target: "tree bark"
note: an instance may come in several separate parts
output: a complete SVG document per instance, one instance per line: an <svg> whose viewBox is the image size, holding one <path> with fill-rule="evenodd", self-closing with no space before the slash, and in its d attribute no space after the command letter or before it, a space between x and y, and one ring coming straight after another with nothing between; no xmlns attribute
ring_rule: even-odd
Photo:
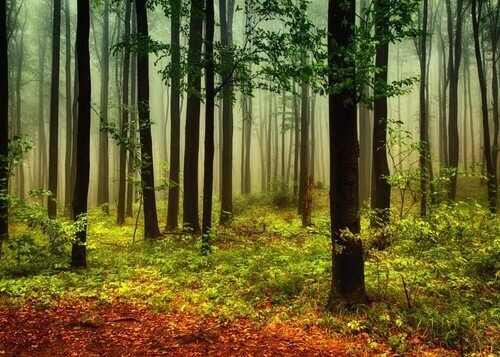
<svg viewBox="0 0 500 357"><path fill-rule="evenodd" d="M110 73L109 72L109 13L109 4L105 1L103 15L103 32L101 48L101 76L100 99L100 122L99 145L99 164L98 175L97 198L97 204L102 206L104 214L109 215L109 149L108 134L106 128L108 121L109 82Z"/></svg>
<svg viewBox="0 0 500 357"><path fill-rule="evenodd" d="M129 88L130 66L130 50L127 45L124 50L122 81L122 106L121 111L120 134L123 139L127 138L128 128L130 126L129 119ZM119 170L117 216L117 224L122 226L125 222L126 187L127 157L128 145L122 142L119 147ZM125 17L124 28L125 26L123 41L129 41L130 37L131 4L131 0L127 0L126 3Z"/></svg>
<svg viewBox="0 0 500 357"><path fill-rule="evenodd" d="M198 197L198 172L199 150L200 112L201 72L201 57L202 35L203 11L203 0L191 0L191 7L188 46L188 56L187 60L188 70L188 75L187 82L189 87L186 112L184 169L184 183L183 220L184 228L191 230L194 233L199 233L200 229L199 220Z"/></svg>
<svg viewBox="0 0 500 357"><path fill-rule="evenodd" d="M356 88L345 88L334 92L329 95L329 122L331 163L330 170L330 207L332 250L332 277L328 305L330 312L339 306L351 306L367 302L364 279L364 267L362 242L356 236L360 231L358 180L358 155L356 109ZM328 11L328 40L329 68L344 69L348 72L354 72L353 63L349 63L342 53L351 46L354 40L355 0L341 2L330 0ZM330 74L329 79L330 88L334 88L340 82ZM345 234L346 229L350 234Z"/></svg>
<svg viewBox="0 0 500 357"><path fill-rule="evenodd" d="M298 213L300 215L305 214L306 197L308 178L309 172L308 168L309 164L308 156L309 150L308 146L309 140L309 129L308 116L309 112L308 93L308 88L307 83L303 82L301 86L301 118L300 133L301 137L300 142L301 142L300 149L300 165L299 188ZM301 61L304 66L307 64L307 58L305 54Z"/></svg>
<svg viewBox="0 0 500 357"><path fill-rule="evenodd" d="M72 158L74 154L73 149L73 127L72 96L71 55L71 22L69 4L69 0L65 0L64 10L65 18L65 33L66 37L65 42L65 78L66 100L65 102L66 106L66 141L65 164L65 210L67 214L71 210L72 194L74 189L73 184L74 179L71 168Z"/></svg>
<svg viewBox="0 0 500 357"><path fill-rule="evenodd" d="M77 22L76 45L76 54L78 65L78 116L76 156L76 175L75 188L73 196L73 216L75 221L86 215L87 211L87 203L89 182L90 166L90 136L91 114L91 86L90 63L89 44L90 10L89 1L81 0L77 2ZM86 237L87 229L86 222L77 234L72 245L71 266L75 268L84 268L87 266L86 253Z"/></svg>
<svg viewBox="0 0 500 357"><path fill-rule="evenodd" d="M180 150L180 64L180 32L181 10L181 0L173 0L171 3L172 8L171 23L171 45L172 49L171 56L171 65L172 69L171 76L171 97L170 114L171 118L170 167L170 183L168 197L168 207L166 229L172 230L178 227L179 204L179 194Z"/></svg>
<svg viewBox="0 0 500 357"><path fill-rule="evenodd" d="M9 128L8 121L9 95L8 72L8 56L7 33L6 1L0 1L0 77L4 79L0 83L0 259L2 255L2 242L8 239L9 230L8 213L8 205L7 196L9 188L8 146L8 139Z"/></svg>
<svg viewBox="0 0 500 357"><path fill-rule="evenodd" d="M156 240L160 235L157 216L154 182L154 174L151 130L149 84L149 62L148 53L140 52L137 56L137 81L139 128L139 132L141 147L141 179L144 219L144 238L147 240ZM141 38L146 40L149 36L148 31L147 9L145 0L136 0L137 28L138 34Z"/></svg>
<svg viewBox="0 0 500 357"><path fill-rule="evenodd" d="M59 88L60 56L61 12L61 0L54 0L53 5L53 21L52 44L52 63L51 86L50 117L49 152L49 189L53 195L48 202L48 213L51 218L55 217L57 213L57 200L58 178L58 154L59 150L58 143L59 115Z"/></svg>

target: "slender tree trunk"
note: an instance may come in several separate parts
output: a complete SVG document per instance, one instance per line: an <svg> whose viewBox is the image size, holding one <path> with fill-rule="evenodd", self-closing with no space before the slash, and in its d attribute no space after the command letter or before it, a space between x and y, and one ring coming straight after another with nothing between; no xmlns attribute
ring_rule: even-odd
<svg viewBox="0 0 500 357"><path fill-rule="evenodd" d="M356 236L360 231L358 177L358 156L356 106L356 88L351 88L343 90L336 94L329 94L329 122L331 163L330 170L330 209L332 240L332 275L331 286L328 303L328 308L331 312L339 306L350 306L367 302L364 279L363 249L361 240L343 233L346 229ZM335 55L340 52L338 47L344 50L349 47L354 39L355 1L338 1L330 0L328 11L328 36L329 68L351 69L352 64L343 55ZM329 75L329 86L336 85L335 79Z"/></svg>
<svg viewBox="0 0 500 357"><path fill-rule="evenodd" d="M222 135L222 174L221 197L221 203L220 224L226 224L231 221L233 212L232 193L233 180L232 176L233 158L232 154L233 146L233 103L232 99L233 95L233 87L231 69L222 74L224 85L222 90L223 94ZM228 68L231 68L232 58L232 51L230 48L233 42L232 29L234 5L234 0L220 0L219 2L221 33L221 46L223 47L224 55L229 64Z"/></svg>
<svg viewBox="0 0 500 357"><path fill-rule="evenodd" d="M272 134L271 129L272 131L271 104L271 96L269 96L267 121L266 142L267 143L266 148L266 186L267 190L270 191L272 187L272 154L271 156L272 150Z"/></svg>
<svg viewBox="0 0 500 357"><path fill-rule="evenodd" d="M309 164L308 157L309 152L308 148L309 136L309 129L308 116L309 112L308 97L308 88L307 83L303 82L301 86L301 115L300 136L301 134L300 143L301 141L300 150L300 165L299 188L298 210L298 214L302 215L305 213L306 197L307 185L309 172L308 168ZM307 63L307 58L303 56L302 63L305 67Z"/></svg>
<svg viewBox="0 0 500 357"><path fill-rule="evenodd" d="M245 103L244 124L245 129L244 150L244 167L243 194L251 194L251 149L252 127L253 120L252 105L252 96L247 96L243 99Z"/></svg>
<svg viewBox="0 0 500 357"><path fill-rule="evenodd" d="M21 119L22 115L21 111L22 103L21 93L22 79L23 68L24 58L24 33L25 23L21 25L19 37L16 41L17 45L16 72L15 93L16 103L16 107L15 111L16 117L16 135L21 137L22 133L22 128ZM24 165L22 162L17 168L18 180L18 193L20 198L25 198L25 190Z"/></svg>
<svg viewBox="0 0 500 357"><path fill-rule="evenodd" d="M0 259L2 256L2 243L8 239L9 230L8 207L7 195L9 190L9 170L7 157L8 157L8 139L9 128L8 121L9 117L8 113L9 103L8 65L7 23L6 1L0 1L0 78L3 78L0 82Z"/></svg>
<svg viewBox="0 0 500 357"><path fill-rule="evenodd" d="M137 102L137 55L135 52L131 52L131 68L130 70L131 74L130 93L130 105L131 111L129 111L130 120L129 131L129 139L134 143L136 142ZM134 179L136 171L135 169L136 153L136 147L134 147L129 149L128 156L128 167L127 165L128 178L126 198L126 217L133 217L133 200L135 187L134 183ZM131 26L131 33L136 34L137 30L136 11L133 5L131 12L132 17Z"/></svg>
<svg viewBox="0 0 500 357"><path fill-rule="evenodd" d="M129 125L129 88L130 66L130 50L128 46L125 46L124 51L122 78L122 104L121 111L120 134L123 139L126 139ZM125 222L126 178L127 166L127 152L129 148L125 141L119 144L119 170L117 216L117 224L122 226ZM130 37L131 4L131 0L126 0L125 20L124 25L125 29L124 34L123 41L128 41Z"/></svg>
<svg viewBox="0 0 500 357"><path fill-rule="evenodd" d="M294 104L295 108L294 113L295 114L294 119L294 161L293 185L293 199L296 200L298 196L299 184L299 169L300 147L301 144L300 139L300 126L299 107L297 97L298 96L294 95Z"/></svg>
<svg viewBox="0 0 500 357"><path fill-rule="evenodd" d="M475 53L481 94L481 106L483 129L483 142L484 158L487 176L488 196L489 208L492 213L495 213L497 208L497 174L493 167L491 147L489 123L488 100L486 80L482 57L482 52L480 46L480 27L482 7L483 4L481 0L472 0L472 14L473 32Z"/></svg>
<svg viewBox="0 0 500 357"><path fill-rule="evenodd" d="M66 111L66 141L65 164L65 209L68 214L71 210L72 196L74 188L72 184L74 180L71 168L72 158L74 154L73 149L73 120L72 101L73 101L71 88L72 84L71 71L71 22L69 4L69 0L65 0L64 10L65 18L65 33L66 37L65 42L65 67Z"/></svg>
<svg viewBox="0 0 500 357"><path fill-rule="evenodd" d="M45 83L45 59L46 45L45 38L42 34L39 39L39 48L38 55L39 53L38 69L39 76L38 85L38 146L39 156L37 168L38 168L38 188L46 187L47 179L46 181L47 173L47 143L44 113L45 101L44 102L45 95L44 91Z"/></svg>
<svg viewBox="0 0 500 357"><path fill-rule="evenodd" d="M87 211L87 203L89 182L90 166L90 136L91 114L91 86L90 63L89 44L90 10L89 1L81 0L77 2L77 22L76 45L76 54L78 65L78 116L76 156L77 159L75 188L73 196L73 216L75 221L86 215ZM80 231L76 233L76 236L72 246L71 266L75 268L84 268L87 266L86 253L86 245L87 227L85 223Z"/></svg>
<svg viewBox="0 0 500 357"><path fill-rule="evenodd" d="M191 0L190 29L188 44L188 77L187 81L189 88L187 101L185 135L184 178L183 224L185 228L192 230L193 234L200 232L198 204L198 172L199 150L200 112L201 70L200 64L201 60L202 30L203 14L203 0Z"/></svg>
<svg viewBox="0 0 500 357"><path fill-rule="evenodd" d="M61 11L61 0L54 0L53 5L53 21L52 44L52 63L51 86L50 117L49 157L49 189L54 196L49 199L48 206L48 211L49 217L55 217L57 213L57 200L58 178L58 154L59 150L58 143L59 115L59 83L60 55Z"/></svg>
<svg viewBox="0 0 500 357"><path fill-rule="evenodd" d="M110 73L109 56L109 7L108 2L105 2L103 16L103 30L101 54L101 76L100 99L100 122L99 145L99 166L98 175L97 198L97 204L101 205L105 214L109 215L109 149L108 134L106 128L108 121L109 82Z"/></svg>
<svg viewBox="0 0 500 357"><path fill-rule="evenodd" d="M389 48L388 44L384 39L388 31L387 24L387 5L386 0L375 0L375 36L381 40L376 51L376 65L380 70L375 76L375 87L374 120L372 149L373 157L374 185L372 188L371 208L376 211L376 217L371 221L372 226L381 228L385 226L389 223L390 215L390 205L391 187L388 181L389 171L387 156L387 124L388 120L387 99L383 91L384 87L387 83L387 72ZM382 248L388 244L384 235L382 235L377 243Z"/></svg>
<svg viewBox="0 0 500 357"><path fill-rule="evenodd" d="M282 112L281 133L281 148L282 146L281 155L281 180L284 181L285 179L285 168L286 164L285 159L285 153L286 153L285 149L286 117L286 93L287 92L283 91L282 102Z"/></svg>
<svg viewBox="0 0 500 357"><path fill-rule="evenodd" d="M139 132L141 147L141 179L144 219L144 236L146 240L156 240L160 235L157 216L154 183L154 175L152 143L151 132L150 106L149 85L149 61L147 53L139 53L137 56L137 79L138 106L139 124ZM147 39L149 35L148 30L147 9L145 0L136 0L137 28L139 36L143 39Z"/></svg>
<svg viewBox="0 0 500 357"><path fill-rule="evenodd" d="M172 69L171 76L171 99L170 111L171 123L170 162L170 183L168 197L168 202L167 221L166 226L167 230L172 230L178 227L179 206L180 162L180 78L179 70L180 66L180 32L181 10L181 0L173 0L171 3L172 8L171 23L171 45L172 49L171 56L171 65Z"/></svg>
<svg viewBox="0 0 500 357"><path fill-rule="evenodd" d="M315 172L316 150L316 132L315 123L316 119L315 115L316 99L316 93L313 93L312 96L311 104L309 122L310 120L311 134L310 132L311 137L310 144L309 174L311 183L314 185L315 181Z"/></svg>
<svg viewBox="0 0 500 357"><path fill-rule="evenodd" d="M211 249L210 239L212 216L213 173L214 149L214 126L215 98L214 79L215 75L214 70L213 45L215 21L214 18L214 0L206 0L205 35L205 77L206 83L205 122L205 151L204 172L203 195L202 243L202 253L207 254Z"/></svg>
<svg viewBox="0 0 500 357"><path fill-rule="evenodd" d="M449 110L448 143L449 167L455 171L451 176L450 181L450 187L448 193L448 199L454 201L456 196L457 176L459 153L458 113L458 91L459 73L461 57L462 41L462 31L464 0L457 0L455 19L456 23L454 27L452 22L454 18L452 13L450 0L446 0L446 4L448 16L448 38L450 43L449 48L448 66L449 76Z"/></svg>
<svg viewBox="0 0 500 357"><path fill-rule="evenodd" d="M447 89L449 85L449 73L445 49L446 47L444 39L440 30L439 32L440 44L439 48L441 53L439 57L440 67L440 78L439 101L440 110L439 113L439 143L440 163L442 167L448 167L448 162L449 158L448 154L447 117Z"/></svg>

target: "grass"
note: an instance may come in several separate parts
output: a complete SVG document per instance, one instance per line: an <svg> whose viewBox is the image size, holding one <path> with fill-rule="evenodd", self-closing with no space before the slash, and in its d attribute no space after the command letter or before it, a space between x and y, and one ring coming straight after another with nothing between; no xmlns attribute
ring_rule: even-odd
<svg viewBox="0 0 500 357"><path fill-rule="evenodd" d="M315 199L319 203L313 217L314 226L304 230L293 208L277 208L260 197L238 198L235 204L238 214L230 227L218 227L214 235L214 253L207 257L200 256L200 240L187 235L168 235L158 242L131 241L134 229L132 219L123 227L114 226L114 217L106 217L98 208L89 214L88 270L76 271L66 268L68 254L51 255L46 235L32 231L27 235L22 224L15 225L13 237L20 240L20 245L7 247L5 257L0 263L0 304L15 308L27 303L42 307L55 304L62 300L89 299L104 304L122 301L148 305L155 311L184 312L215 316L222 321L230 321L241 317L250 319L259 324L294 323L305 327L315 325L334 333L351 335L368 334L374 344L381 341L390 345L397 354L417 350L420 343L432 344L469 352L498 352L500 311L498 307L498 279L500 247L500 224L497 216L492 216L481 206L470 202L436 208L429 219L424 221L410 216L393 222L388 229L392 244L386 251L368 250L366 258L366 286L373 303L358 310L331 314L325 312L331 272L329 222L326 203L327 191L321 191ZM365 228L362 237L368 244L375 232Z"/></svg>

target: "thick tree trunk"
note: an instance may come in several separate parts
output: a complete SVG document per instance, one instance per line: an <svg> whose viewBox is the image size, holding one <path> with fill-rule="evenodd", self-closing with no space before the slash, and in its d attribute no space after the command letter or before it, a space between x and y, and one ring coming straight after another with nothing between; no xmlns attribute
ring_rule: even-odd
<svg viewBox="0 0 500 357"><path fill-rule="evenodd" d="M123 68L122 75L122 106L121 111L120 134L123 139L127 138L129 124L129 88L130 66L130 49L126 46L124 49ZM117 224L122 226L125 222L125 207L127 160L127 152L129 148L123 141L119 146L119 175L118 186ZM128 41L130 36L131 4L131 0L126 0L125 20L124 25L125 29L123 39L124 41Z"/></svg>
<svg viewBox="0 0 500 357"><path fill-rule="evenodd" d="M50 112L50 124L49 147L49 189L54 196L48 201L48 211L49 217L55 217L57 213L57 200L58 178L58 156L59 150L58 141L59 119L59 82L60 56L61 12L61 0L54 0L53 6L53 21L52 44L52 60L51 89Z"/></svg>
<svg viewBox="0 0 500 357"><path fill-rule="evenodd" d="M97 198L97 205L103 205L103 212L109 216L109 149L108 134L106 128L108 121L109 82L110 73L109 66L109 7L108 2L105 2L103 16L103 31L101 53L101 76L100 99L100 122L99 145L99 164L98 175Z"/></svg>
<svg viewBox="0 0 500 357"><path fill-rule="evenodd" d="M188 43L188 56L187 61L189 70L187 81L189 87L186 112L184 170L184 180L183 223L185 228L190 230L194 233L200 232L198 201L198 172L199 150L200 112L201 70L200 64L201 60L202 32L203 12L203 0L191 0L190 29Z"/></svg>
<svg viewBox="0 0 500 357"><path fill-rule="evenodd" d="M180 66L180 32L181 10L181 0L173 0L171 3L172 8L171 23L171 45L172 49L171 56L171 65L172 69L171 76L171 96L170 115L171 119L170 156L170 183L168 195L168 202L167 221L166 226L167 230L172 230L178 227L180 180L179 182L180 172L180 78L179 70Z"/></svg>
<svg viewBox="0 0 500 357"><path fill-rule="evenodd" d="M76 54L78 65L78 115L76 157L77 159L75 188L73 196L73 216L75 221L86 215L87 211L87 203L89 182L90 166L90 137L91 115L91 84L90 65L89 42L90 12L89 1L82 0L78 1L77 10ZM86 254L86 223L77 234L72 246L71 266L75 268L85 268L87 265Z"/></svg>
<svg viewBox="0 0 500 357"><path fill-rule="evenodd" d="M2 255L2 242L8 239L8 205L7 196L9 188L9 184L8 151L8 139L9 128L8 121L9 95L8 72L8 56L7 33L6 1L0 1L0 76L2 79L0 82L0 259Z"/></svg>
<svg viewBox="0 0 500 357"><path fill-rule="evenodd" d="M144 238L147 240L156 240L160 235L157 216L154 183L154 174L151 129L149 87L149 59L147 53L139 53L137 57L137 84L138 102L139 132L141 147L141 177L142 195L144 211ZM137 28L139 36L143 39L148 39L148 24L146 4L145 0L136 0Z"/></svg>
<svg viewBox="0 0 500 357"><path fill-rule="evenodd" d="M351 236L343 233L347 230L354 235L360 233L359 201L358 190L358 156L356 106L356 88L350 88L329 96L329 122L331 163L330 170L330 209L332 240L332 278L328 304L328 309L332 311L339 306L349 306L367 302L367 297L365 292L363 250L362 243L356 236ZM353 63L349 63L340 53L350 46L354 38L355 0L342 2L330 0L328 12L328 36L329 68L340 68L352 71ZM328 80L331 87L338 83L331 75Z"/></svg>

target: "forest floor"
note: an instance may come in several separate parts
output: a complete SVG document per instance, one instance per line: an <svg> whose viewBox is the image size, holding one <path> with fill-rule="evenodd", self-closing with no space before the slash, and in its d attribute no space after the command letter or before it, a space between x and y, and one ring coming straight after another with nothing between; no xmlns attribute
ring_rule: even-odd
<svg viewBox="0 0 500 357"><path fill-rule="evenodd" d="M157 242L149 243L140 239L140 226L134 240L135 220L131 217L123 227L115 226L113 213L108 217L98 208L88 214L88 269L74 270L68 268L71 222L38 222L32 210L13 221L11 239L4 244L5 254L0 261L0 356L116 356L123 355L146 356L166 354L174 356L215 355L228 356L265 355L322 356L423 355L440 356L469 354L492 356L500 354L500 310L498 306L500 286L500 217L489 213L482 204L471 200L434 207L426 219L407 212L402 216L395 200L392 223L385 231L392 245L382 252L370 247L379 232L368 228L369 214L362 210L362 238L366 251L365 267L366 289L372 303L354 310L326 311L331 273L331 249L327 190L318 190L314 196L313 226L304 229L293 205L286 205L281 195L235 197L233 223L227 227L215 226L212 253L207 257L200 255L200 238L178 232L169 232ZM47 218L43 210L39 217Z"/></svg>
<svg viewBox="0 0 500 357"><path fill-rule="evenodd" d="M18 309L0 309L0 355L15 356L149 356L161 355L182 356L337 356L357 355L393 354L393 350L381 340L376 349L367 347L368 339L367 333L349 337L338 334L329 334L317 327L304 328L285 323L261 326L243 318L230 322L223 323L212 317L174 313L154 312L138 305L116 304L98 307L94 305L74 301L61 303L51 308L38 309L28 306ZM458 351L435 348L422 345L421 336L412 336L412 342L419 345L418 350L406 355L425 356L447 356L458 355Z"/></svg>

